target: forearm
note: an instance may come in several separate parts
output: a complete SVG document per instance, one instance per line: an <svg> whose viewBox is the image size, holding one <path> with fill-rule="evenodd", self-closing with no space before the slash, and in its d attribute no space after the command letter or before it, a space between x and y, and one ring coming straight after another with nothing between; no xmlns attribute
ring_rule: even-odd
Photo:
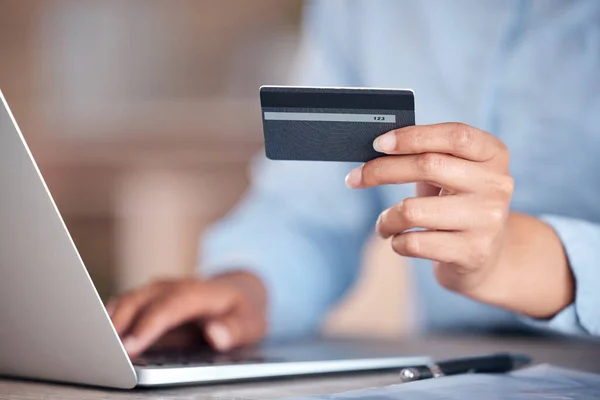
<svg viewBox="0 0 600 400"><path fill-rule="evenodd" d="M498 263L477 291L480 300L530 317L542 319L551 318L574 301L575 283L562 243L553 228L537 218L523 214L511 213L508 218L504 242Z"/></svg>

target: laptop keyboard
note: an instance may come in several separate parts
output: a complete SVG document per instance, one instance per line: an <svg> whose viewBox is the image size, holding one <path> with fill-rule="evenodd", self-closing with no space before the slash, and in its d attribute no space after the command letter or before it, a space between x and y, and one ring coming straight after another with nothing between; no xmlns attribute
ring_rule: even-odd
<svg viewBox="0 0 600 400"><path fill-rule="evenodd" d="M167 367L187 367L229 365L250 364L258 364L280 362L284 360L272 357L265 357L240 351L227 353L216 353L209 350L203 349L201 350L186 350L152 352L148 352L137 358L132 361L134 365L148 367L158 367L162 366Z"/></svg>

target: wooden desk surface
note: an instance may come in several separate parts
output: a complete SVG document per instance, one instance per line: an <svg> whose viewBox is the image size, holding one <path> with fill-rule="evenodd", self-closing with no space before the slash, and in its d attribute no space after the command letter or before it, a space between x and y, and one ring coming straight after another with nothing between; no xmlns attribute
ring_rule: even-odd
<svg viewBox="0 0 600 400"><path fill-rule="evenodd" d="M110 400L119 399L152 399L159 400L176 399L197 400L208 399L241 400L267 399L314 394L323 394L392 384L397 382L397 373L381 373L379 374L365 374L329 377L310 377L234 384L146 390L116 391L4 379L0 379L0 399L12 400L49 399L81 400L96 399ZM513 339L507 338L432 338L401 341L396 344L400 348L406 348L407 354L428 354L436 358L442 358L486 353L500 351L509 351L526 353L532 355L537 363L548 363L600 373L600 342L581 341L549 340L534 338Z"/></svg>

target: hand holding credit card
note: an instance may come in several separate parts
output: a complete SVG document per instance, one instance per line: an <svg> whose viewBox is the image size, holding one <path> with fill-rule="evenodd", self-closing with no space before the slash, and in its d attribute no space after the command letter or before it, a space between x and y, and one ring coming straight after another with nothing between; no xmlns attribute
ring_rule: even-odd
<svg viewBox="0 0 600 400"><path fill-rule="evenodd" d="M397 199L398 203L383 211L376 222L376 232L384 239L388 239L393 250L400 256L434 261L435 276L441 286L472 299L538 318L556 314L572 301L572 286L568 278L559 278L570 272L560 242L547 225L526 215L510 212L510 205L514 184L510 175L508 146L489 132L458 122L449 122L415 126L414 94L408 90L300 87L269 87L261 88L266 155L272 160L346 161L361 163L347 174L344 184L352 190L379 187L385 192L389 185L416 184L416 197ZM556 261L554 280L537 292L544 301L531 302L530 291L550 263ZM540 262L532 263L530 247L523 251L522 242L524 237L544 238L535 251ZM514 265L529 265L525 280L521 268L516 274ZM514 294L510 297L504 296L508 289ZM389 192L390 197L401 192ZM310 178L318 181L319 175Z"/></svg>
<svg viewBox="0 0 600 400"><path fill-rule="evenodd" d="M392 89L310 87L264 86L260 90L266 156L274 160L292 160L366 162L383 155L373 149L373 141L382 134L391 130L415 124L414 93L410 90Z"/></svg>

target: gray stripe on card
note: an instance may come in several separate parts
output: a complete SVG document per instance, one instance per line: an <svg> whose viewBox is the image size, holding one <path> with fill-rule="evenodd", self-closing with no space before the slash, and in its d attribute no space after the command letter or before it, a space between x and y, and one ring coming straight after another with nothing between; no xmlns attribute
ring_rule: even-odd
<svg viewBox="0 0 600 400"><path fill-rule="evenodd" d="M385 123L396 123L396 115L380 114L357 114L335 113L313 113L291 112L264 112L264 119L267 120L290 121L307 121L330 122L362 122Z"/></svg>

